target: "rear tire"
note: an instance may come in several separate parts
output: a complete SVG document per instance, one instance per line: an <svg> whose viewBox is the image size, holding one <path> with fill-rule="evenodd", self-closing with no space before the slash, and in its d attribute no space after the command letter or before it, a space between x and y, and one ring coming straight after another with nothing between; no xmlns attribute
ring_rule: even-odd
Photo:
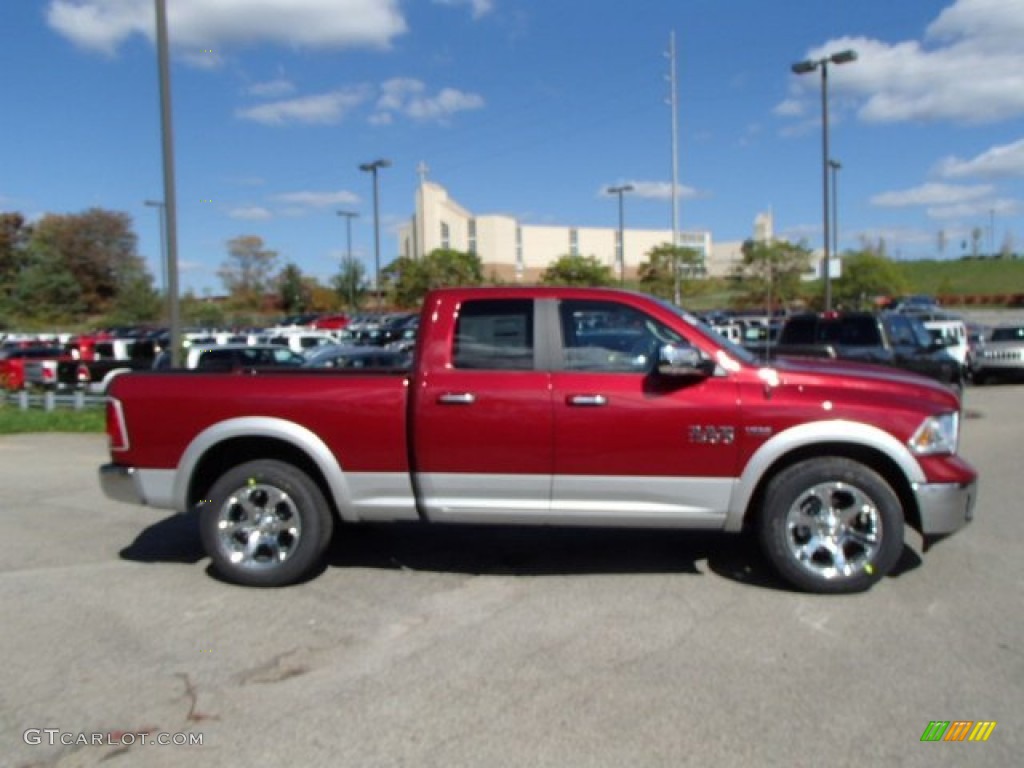
<svg viewBox="0 0 1024 768"><path fill-rule="evenodd" d="M308 576L320 566L333 532L333 517L320 489L304 472L290 464L274 460L256 460L239 465L229 470L215 482L200 510L200 534L214 571L227 581L247 586L276 587L292 584Z"/></svg>
<svg viewBox="0 0 1024 768"><path fill-rule="evenodd" d="M904 518L902 507L896 493L878 473L857 461L840 457L808 459L783 470L769 482L757 523L758 537L764 553L781 577L793 586L808 592L834 594L859 592L868 589L894 567L903 550Z"/></svg>

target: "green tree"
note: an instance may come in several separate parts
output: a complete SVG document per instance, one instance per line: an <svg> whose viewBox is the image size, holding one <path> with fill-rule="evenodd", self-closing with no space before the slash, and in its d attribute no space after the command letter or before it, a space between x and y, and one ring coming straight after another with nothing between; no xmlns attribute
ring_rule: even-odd
<svg viewBox="0 0 1024 768"><path fill-rule="evenodd" d="M216 302L208 298L199 298L193 292L189 291L182 296L180 304L180 313L183 321L186 325L210 328L224 326L226 322L226 316L223 308Z"/></svg>
<svg viewBox="0 0 1024 768"><path fill-rule="evenodd" d="M289 262L283 269L278 277L278 284L282 307L289 314L299 314L307 311L310 305L311 293L300 269L296 264Z"/></svg>
<svg viewBox="0 0 1024 768"><path fill-rule="evenodd" d="M613 285L614 280L612 269L608 266L601 264L595 256L564 255L548 266L541 278L542 283L552 285L605 286Z"/></svg>
<svg viewBox="0 0 1024 768"><path fill-rule="evenodd" d="M785 305L799 298L802 292L801 280L811 263L812 253L806 245L780 241L769 242L748 240L742 244L743 259L737 270L737 276L741 279L744 290L740 300L746 306L768 306Z"/></svg>
<svg viewBox="0 0 1024 768"><path fill-rule="evenodd" d="M11 300L14 312L22 317L40 321L63 323L73 321L85 313L87 308L82 296L80 285L63 258L54 248L39 242L31 242L28 247L28 263L19 276L14 288Z"/></svg>
<svg viewBox="0 0 1024 768"><path fill-rule="evenodd" d="M422 259L402 257L389 264L383 271L383 278L390 287L396 305L404 307L412 307L420 303L427 292L435 288L482 285L484 280L482 263L478 255L447 249L436 249Z"/></svg>
<svg viewBox="0 0 1024 768"><path fill-rule="evenodd" d="M833 297L836 304L840 304L847 308L862 308L870 305L870 300L878 296L898 296L909 292L908 282L896 263L885 256L870 250L846 253L843 258L842 276L833 282Z"/></svg>
<svg viewBox="0 0 1024 768"><path fill-rule="evenodd" d="M647 260L639 265L640 288L648 293L669 300L675 299L676 268L679 272L681 294L686 294L696 275L700 262L700 253L696 250L664 243L652 249L647 255Z"/></svg>
<svg viewBox="0 0 1024 768"><path fill-rule="evenodd" d="M227 242L228 256L219 269L218 274L230 297L233 305L240 308L256 309L260 307L264 295L271 289L273 271L278 255L276 251L265 248L262 238L252 235L242 235Z"/></svg>
<svg viewBox="0 0 1024 768"><path fill-rule="evenodd" d="M362 263L353 257L347 256L342 259L340 271L332 279L332 285L338 296L351 312L357 311L362 305L366 294L367 286L366 272Z"/></svg>
<svg viewBox="0 0 1024 768"><path fill-rule="evenodd" d="M13 296L17 279L21 271L26 265L27 256L26 251L31 233L31 228L20 213L0 213L0 307L9 303Z"/></svg>

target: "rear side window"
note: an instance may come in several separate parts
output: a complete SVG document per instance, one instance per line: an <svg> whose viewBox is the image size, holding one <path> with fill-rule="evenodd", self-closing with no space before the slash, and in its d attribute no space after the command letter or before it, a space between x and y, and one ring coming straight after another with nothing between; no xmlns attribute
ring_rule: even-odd
<svg viewBox="0 0 1024 768"><path fill-rule="evenodd" d="M460 307L456 327L452 362L456 368L494 370L535 370L535 351L533 301L528 299L467 301Z"/></svg>
<svg viewBox="0 0 1024 768"><path fill-rule="evenodd" d="M801 344L810 345L816 343L815 333L817 322L817 317L793 317L785 323L780 341L787 344Z"/></svg>
<svg viewBox="0 0 1024 768"><path fill-rule="evenodd" d="M1008 327L1006 328L997 328L993 330L990 340L996 342L1001 341L1024 341L1024 327Z"/></svg>

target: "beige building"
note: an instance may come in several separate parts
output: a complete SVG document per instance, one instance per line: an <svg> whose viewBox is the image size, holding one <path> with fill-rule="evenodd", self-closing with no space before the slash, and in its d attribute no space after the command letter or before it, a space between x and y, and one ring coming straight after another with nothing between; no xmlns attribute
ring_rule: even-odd
<svg viewBox="0 0 1024 768"><path fill-rule="evenodd" d="M446 189L435 183L422 179L416 191L416 210L410 221L399 229L400 256L419 259L436 249L443 248L479 254L486 274L510 282L537 283L546 268L560 257L567 255L593 256L612 269L613 275L620 276L619 233L617 228L528 225L511 216L499 214L475 214L450 198ZM703 256L706 273L711 276L726 276L741 258L741 242L725 243L715 247L709 231L679 232L679 245L697 250ZM624 234L624 266L626 279L635 279L640 264L646 260L651 249L672 242L672 229L658 230L625 229ZM756 223L758 235L771 237L771 215L762 214Z"/></svg>

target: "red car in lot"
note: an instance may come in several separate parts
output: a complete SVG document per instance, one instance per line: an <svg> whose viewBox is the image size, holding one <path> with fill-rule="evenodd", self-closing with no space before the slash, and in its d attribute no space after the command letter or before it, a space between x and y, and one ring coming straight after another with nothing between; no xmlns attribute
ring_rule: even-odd
<svg viewBox="0 0 1024 768"><path fill-rule="evenodd" d="M0 386L8 390L21 390L25 385L25 364L29 361L40 361L44 360L59 361L70 359L69 355L63 347L57 346L30 346L10 345L0 348Z"/></svg>

